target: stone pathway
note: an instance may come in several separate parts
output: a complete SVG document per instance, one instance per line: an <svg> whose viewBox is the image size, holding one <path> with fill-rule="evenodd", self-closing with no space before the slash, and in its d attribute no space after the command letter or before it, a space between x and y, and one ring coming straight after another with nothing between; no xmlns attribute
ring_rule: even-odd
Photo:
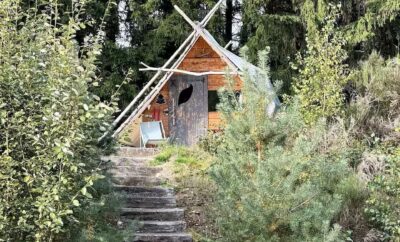
<svg viewBox="0 0 400 242"><path fill-rule="evenodd" d="M134 220L139 221L139 230L135 232L136 237L133 241L140 242L192 242L192 235L185 233L186 225L184 221L184 210L176 207L176 201L173 189L162 187L164 181L157 175L161 172L161 168L152 167L148 164L153 158L157 151L154 149L144 149L121 147L116 156L112 156L105 158L113 162L113 168L112 173L115 186L118 191L123 192L127 195L127 199L125 207L121 210L121 221L128 222Z"/></svg>

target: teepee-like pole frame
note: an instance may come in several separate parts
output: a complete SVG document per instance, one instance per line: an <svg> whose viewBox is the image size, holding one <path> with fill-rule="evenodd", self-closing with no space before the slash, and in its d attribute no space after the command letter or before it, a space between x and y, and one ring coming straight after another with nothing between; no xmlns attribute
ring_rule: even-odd
<svg viewBox="0 0 400 242"><path fill-rule="evenodd" d="M104 139L118 124L123 118L133 107L140 99L153 84L157 79L163 72L160 69L138 94L132 101L121 113L114 121L111 125L108 130L99 140L100 141ZM175 59L179 55L198 33L195 31L193 31L182 44L175 52L167 61L162 68L167 68ZM209 22L215 13L216 13L220 6L225 0L220 0L211 10L200 23L200 26L205 27Z"/></svg>
<svg viewBox="0 0 400 242"><path fill-rule="evenodd" d="M206 40L208 39L208 38L202 29L202 28L201 24L198 24L198 25L191 20L185 13L184 11L180 9L177 5L174 5L174 7L179 14L189 23L194 30L198 34ZM210 43L210 45L215 52L223 59L225 60L225 61L232 70L237 71L237 67L232 63L232 61L227 58L225 58L225 56L218 47L214 46L214 44Z"/></svg>

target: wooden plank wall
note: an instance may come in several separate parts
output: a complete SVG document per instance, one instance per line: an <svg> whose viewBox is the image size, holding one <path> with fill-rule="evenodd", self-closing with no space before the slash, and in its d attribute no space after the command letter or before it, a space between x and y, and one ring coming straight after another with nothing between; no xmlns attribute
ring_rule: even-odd
<svg viewBox="0 0 400 242"><path fill-rule="evenodd" d="M169 137L169 118L167 114L165 113L168 111L169 97L169 89L168 85L164 85L166 86L161 90L160 94L164 96L165 102L164 104L158 104L156 103L157 99L153 100L150 106L144 111L143 116L143 121L145 122L154 121L154 113L159 111L160 115L160 121L162 121L164 128L165 132Z"/></svg>
<svg viewBox="0 0 400 242"><path fill-rule="evenodd" d="M227 65L211 47L207 43L204 39L200 37L181 64L178 69L186 70L194 72L219 71L226 71ZM169 95L169 90L168 85L165 85L161 92L167 102L161 105L156 103L155 99L147 110L143 114L143 122L153 121L153 116L154 110L160 110L160 118L164 126L167 135L169 135L168 115L162 111L168 109ZM225 85L225 77L222 75L208 75L208 90L217 90ZM210 130L218 130L222 127L222 123L217 112L209 112L208 117L208 126ZM240 90L242 86L242 80L237 75L234 90Z"/></svg>

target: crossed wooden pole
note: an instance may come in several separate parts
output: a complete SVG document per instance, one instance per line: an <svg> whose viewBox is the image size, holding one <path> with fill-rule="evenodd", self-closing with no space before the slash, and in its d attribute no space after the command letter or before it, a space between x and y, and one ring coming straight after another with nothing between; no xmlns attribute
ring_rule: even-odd
<svg viewBox="0 0 400 242"><path fill-rule="evenodd" d="M161 67L162 68L151 67L142 62L141 63L142 65L146 67L147 68L142 68L138 70L143 71L161 71L172 72L190 75L195 76L216 75L233 74L231 75L238 74L237 68L235 66L229 59L225 58L225 56L221 51L220 49L212 45L211 44L212 49L217 52L218 55L222 57L229 66L231 69L236 70L228 73L220 71L197 72L192 72L184 70L174 69L169 69ZM189 23L193 29L195 33L199 35L205 39L207 39L210 37L207 37L203 30L203 27L201 23L197 24L188 17L183 10L182 10L176 5L174 5L174 7L179 14ZM231 41L226 45L225 49L229 47L232 42Z"/></svg>

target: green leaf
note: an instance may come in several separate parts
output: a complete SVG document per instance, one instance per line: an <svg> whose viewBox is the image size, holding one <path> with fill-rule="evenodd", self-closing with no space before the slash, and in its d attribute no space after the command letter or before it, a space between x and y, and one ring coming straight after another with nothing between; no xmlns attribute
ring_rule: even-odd
<svg viewBox="0 0 400 242"><path fill-rule="evenodd" d="M80 207L80 204L78 200L73 200L72 202L74 206L78 207L79 205Z"/></svg>
<svg viewBox="0 0 400 242"><path fill-rule="evenodd" d="M31 176L28 175L24 177L23 180L26 184L27 183L31 180Z"/></svg>
<svg viewBox="0 0 400 242"><path fill-rule="evenodd" d="M84 195L86 195L87 191L87 189L88 188L84 187L81 189L81 193Z"/></svg>

